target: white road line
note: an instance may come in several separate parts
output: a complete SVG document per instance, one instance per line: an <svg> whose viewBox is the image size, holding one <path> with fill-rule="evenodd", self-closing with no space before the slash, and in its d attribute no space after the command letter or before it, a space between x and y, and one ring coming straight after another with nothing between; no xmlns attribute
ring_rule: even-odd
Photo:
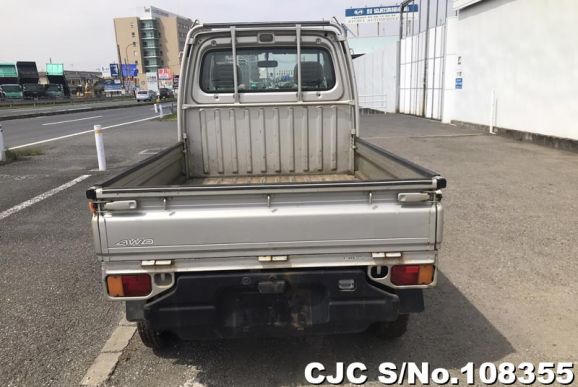
<svg viewBox="0 0 578 387"><path fill-rule="evenodd" d="M64 123L68 123L73 122L87 120L98 118L100 118L103 116L91 116L93 117L88 117L70 120L68 120L56 122L43 123L42 125L44 126L55 125Z"/></svg>
<svg viewBox="0 0 578 387"><path fill-rule="evenodd" d="M0 213L0 221L22 210L35 204L56 194L68 188L69 188L91 176L92 175L82 175L77 178L71 181L60 186L45 192L33 198L23 202L11 208Z"/></svg>
<svg viewBox="0 0 578 387"><path fill-rule="evenodd" d="M130 323L124 317L105 344L101 351L87 371L80 384L82 386L100 386L104 384L113 372L123 351L129 343L136 330L135 323Z"/></svg>
<svg viewBox="0 0 578 387"><path fill-rule="evenodd" d="M94 133L93 130L84 131L62 136L48 139L26 144L8 148L8 150L14 150L27 147L60 140L81 135L90 133ZM138 120L117 124L101 128L105 130L107 129L136 123L151 120L159 117L158 116L150 117Z"/></svg>

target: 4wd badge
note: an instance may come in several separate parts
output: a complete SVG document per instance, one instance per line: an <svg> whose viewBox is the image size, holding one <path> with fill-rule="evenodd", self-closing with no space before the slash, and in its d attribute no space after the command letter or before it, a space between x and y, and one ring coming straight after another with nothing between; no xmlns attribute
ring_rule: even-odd
<svg viewBox="0 0 578 387"><path fill-rule="evenodd" d="M116 247L132 247L149 246L154 245L154 240L149 238L145 238L141 239L140 238L136 238L134 239L125 239L120 241L115 244Z"/></svg>

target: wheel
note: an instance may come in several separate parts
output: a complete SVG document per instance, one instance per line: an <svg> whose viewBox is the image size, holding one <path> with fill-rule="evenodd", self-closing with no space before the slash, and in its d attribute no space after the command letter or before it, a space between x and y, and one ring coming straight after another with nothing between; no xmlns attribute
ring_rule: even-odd
<svg viewBox="0 0 578 387"><path fill-rule="evenodd" d="M153 349L160 349L166 347L168 343L166 335L164 335L153 330L149 323L146 321L139 321L137 324L137 329L142 342L146 346Z"/></svg>
<svg viewBox="0 0 578 387"><path fill-rule="evenodd" d="M385 339L393 339L398 338L404 335L407 330L407 326L409 321L409 314L401 314L395 321L389 322L378 322L372 325L370 329L377 337Z"/></svg>

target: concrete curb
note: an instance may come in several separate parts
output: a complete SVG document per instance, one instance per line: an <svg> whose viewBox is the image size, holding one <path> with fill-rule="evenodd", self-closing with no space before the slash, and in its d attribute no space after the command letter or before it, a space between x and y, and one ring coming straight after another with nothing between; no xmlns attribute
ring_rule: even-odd
<svg viewBox="0 0 578 387"><path fill-rule="evenodd" d="M117 109L131 107L153 105L155 102L147 102L143 103L137 103L117 105L89 107L76 109L60 110L44 112L39 112L9 116L0 116L0 121L6 121L11 120L31 118L45 116L49 116L65 114L78 113L94 111L100 110Z"/></svg>
<svg viewBox="0 0 578 387"><path fill-rule="evenodd" d="M499 127L494 127L495 134L508 138L520 141L528 142L543 146L565 151L578 152L578 140L551 136L529 132L525 132L516 130ZM461 127L482 131L487 133L489 130L489 125L479 124L455 120L452 120L451 123Z"/></svg>

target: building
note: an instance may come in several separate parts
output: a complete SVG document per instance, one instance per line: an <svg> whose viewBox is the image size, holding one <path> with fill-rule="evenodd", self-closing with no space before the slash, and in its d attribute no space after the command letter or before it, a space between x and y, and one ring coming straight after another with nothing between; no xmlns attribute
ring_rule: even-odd
<svg viewBox="0 0 578 387"><path fill-rule="evenodd" d="M102 80L102 73L97 71L86 71L64 70L63 74L72 96L80 96L91 92L97 83ZM45 85L50 83L48 76L46 71L39 71L39 84Z"/></svg>
<svg viewBox="0 0 578 387"><path fill-rule="evenodd" d="M387 112L398 112L486 130L498 134L555 146L562 149L578 149L578 133L576 119L578 112L578 97L576 93L578 82L578 57L572 39L575 33L578 10L578 0L559 0L553 4L539 0L409 0L402 2L403 8L418 4L415 12L402 16L398 34L377 49L352 38L350 42L355 54L364 53L354 60L361 106Z"/></svg>
<svg viewBox="0 0 578 387"><path fill-rule="evenodd" d="M128 77L127 83L139 88L148 88L147 79L147 73L156 75L159 69L169 69L173 75L180 75L180 60L179 54L183 49L187 33L193 24L192 20L152 6L145 7L140 16L130 17L114 18L114 24L117 48L119 60L122 64L135 65L138 72L137 78Z"/></svg>
<svg viewBox="0 0 578 387"><path fill-rule="evenodd" d="M535 0L455 0L453 5L458 14L448 21L446 84L447 93L444 120L492 127L498 133L554 145L563 148L572 148L570 143L578 141L578 128L575 121L578 116L578 97L575 90L578 85L578 58L575 41L578 18L578 3L574 0L561 0L554 2ZM456 78L461 83L456 89Z"/></svg>

